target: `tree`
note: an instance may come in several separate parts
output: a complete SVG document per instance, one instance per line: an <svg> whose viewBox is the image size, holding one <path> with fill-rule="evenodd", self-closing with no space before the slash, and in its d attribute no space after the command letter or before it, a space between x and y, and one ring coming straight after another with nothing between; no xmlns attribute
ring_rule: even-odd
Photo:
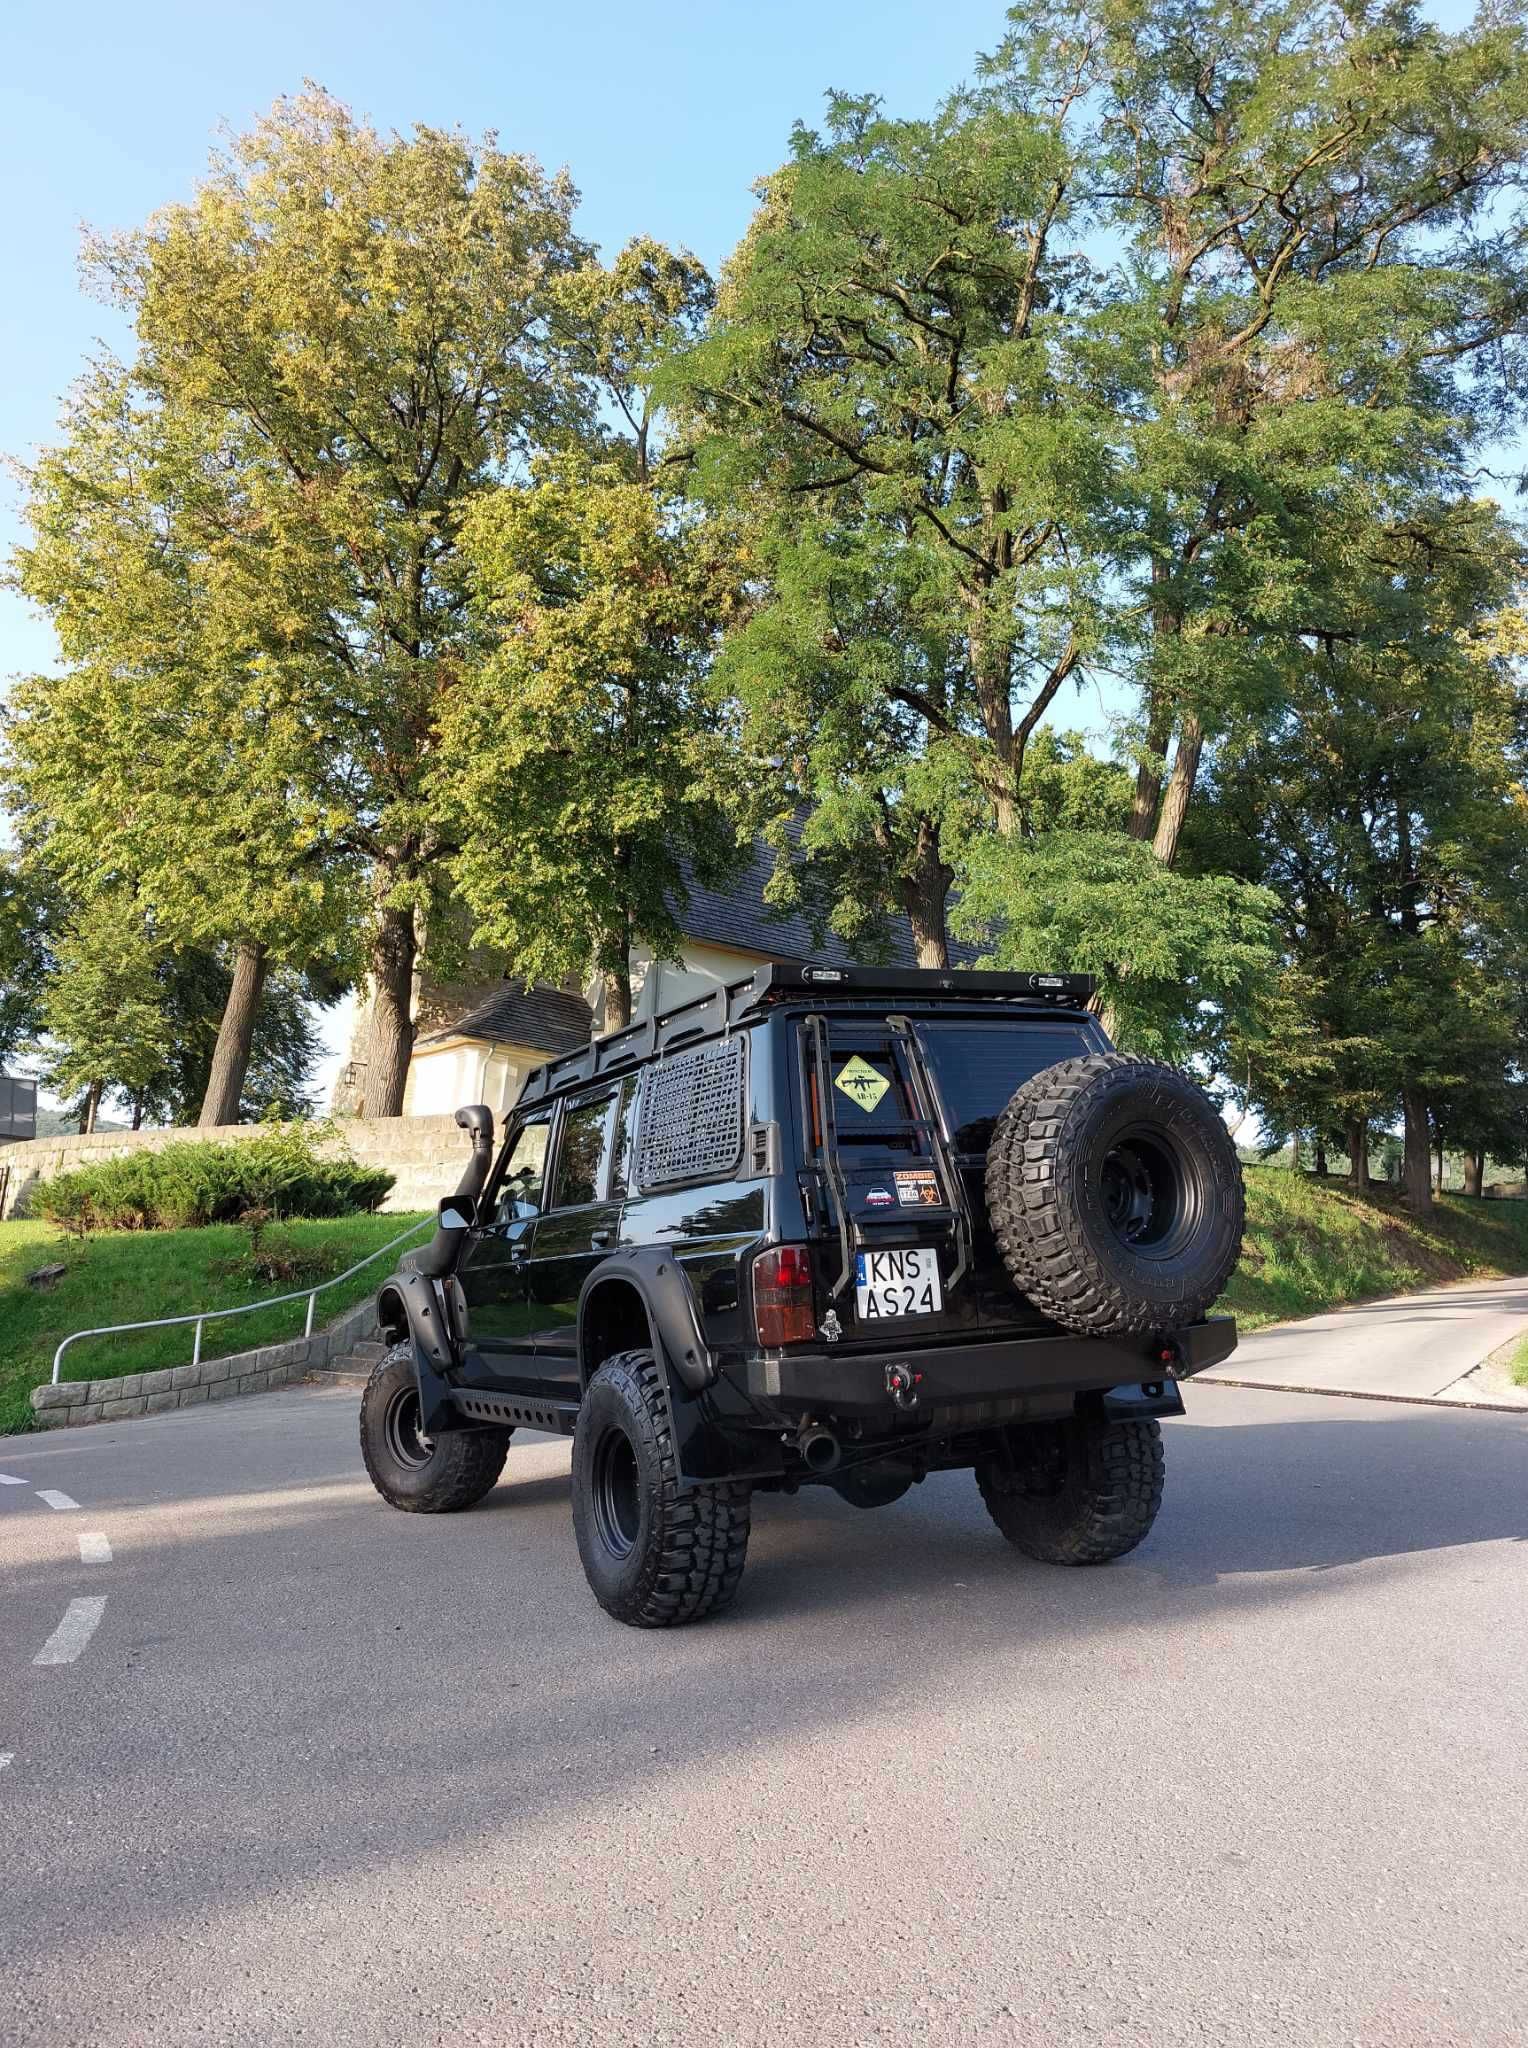
<svg viewBox="0 0 1528 2048"><path fill-rule="evenodd" d="M169 1035L161 1071L144 1081L131 1100L135 1127L144 1122L179 1126L193 1120L206 1094L237 961L210 951L190 949L163 955L157 965ZM279 964L268 973L253 1026L251 1046L240 1093L227 1122L250 1123L270 1114L302 1118L317 1108L310 1092L310 1077L322 1047L313 1021L314 985L309 979ZM332 987L319 983L319 997L332 996Z"/></svg>
<svg viewBox="0 0 1528 2048"><path fill-rule="evenodd" d="M56 945L56 969L41 1002L43 1085L65 1097L82 1096L80 1131L92 1132L104 1094L116 1089L133 1099L161 1069L171 1043L163 988L156 972L158 949L130 906L103 895L78 911Z"/></svg>
<svg viewBox="0 0 1528 2048"><path fill-rule="evenodd" d="M718 499L746 490L767 512L761 550L775 588L726 652L723 671L761 727L783 732L848 881L849 918L861 915L852 843L874 843L892 899L911 913L923 958L944 958L943 903L961 867L941 805L980 795L1000 836L1026 833L1025 757L1062 684L1101 659L1123 670L1138 693L1136 786L1127 828L1167 866L1176 861L1206 742L1277 704L1283 655L1319 610L1319 561L1355 518L1427 476L1456 479L1501 416L1528 287L1513 219L1528 150L1528 73L1519 23L1495 16L1451 37L1394 3L1097 0L1082 11L1039 0L1011 9L1009 39L929 121L890 121L873 100L831 95L825 133L797 130L791 163L764 182L755 220L724 278L712 332L684 367L683 382L705 425L694 448L699 489Z"/></svg>
<svg viewBox="0 0 1528 2048"><path fill-rule="evenodd" d="M1273 887L1282 909L1286 1002L1242 1033L1238 1055L1252 1063L1277 1125L1345 1129L1356 1171L1372 1120L1403 1115L1407 1201L1421 1213L1431 1205L1429 1154L1433 1122L1458 1115L1462 1132L1481 1123L1481 1092L1503 1090L1522 1061L1525 972L1528 968L1528 806L1524 802L1524 708L1511 661L1489 628L1519 574L1517 538L1488 504L1418 500L1353 531L1327 567L1321 630L1290 652L1281 717L1234 732L1221 750L1195 856Z"/></svg>
<svg viewBox="0 0 1528 2048"><path fill-rule="evenodd" d="M737 833L728 819L740 773L736 743L706 690L705 665L734 581L730 564L652 489L612 465L569 459L479 506L462 541L474 561L502 644L446 708L434 795L460 846L452 872L476 920L477 939L507 948L517 974L556 981L594 967L605 979L607 1024L619 1026L631 1018L631 949L645 941L659 958L676 953L687 869L703 882L719 882L736 859Z"/></svg>
<svg viewBox="0 0 1528 2048"><path fill-rule="evenodd" d="M134 404L195 449L198 491L174 498L174 539L241 678L235 718L305 748L302 808L329 843L365 860L371 873L363 946L372 999L367 1111L399 1113L412 1037L411 995L420 917L441 892L447 848L425 797L443 703L478 653L458 537L470 503L572 424L577 408L551 326L551 283L582 255L569 223L575 196L566 178L547 179L532 161L439 129L383 138L313 87L235 141L190 203L165 209L140 231L92 243L93 272L135 323Z"/></svg>
<svg viewBox="0 0 1528 2048"><path fill-rule="evenodd" d="M14 853L0 849L0 1064L39 1029L41 997L52 968L52 945L60 913L57 895L39 874L24 869Z"/></svg>
<svg viewBox="0 0 1528 2048"><path fill-rule="evenodd" d="M645 942L659 958L676 953L687 874L714 884L736 863L740 823L751 810L731 719L708 680L718 633L737 605L744 565L730 520L702 518L685 500L668 454L654 380L666 355L695 334L711 303L711 282L694 257L639 239L606 267L591 263L558 281L558 327L587 400L583 445L536 463L527 482L482 497L464 523L462 545L478 583L477 624L494 650L446 704L431 794L458 848L451 872L476 921L475 939L507 948L517 974L556 980L594 968L604 979L607 1024L630 1020L632 948Z"/></svg>
<svg viewBox="0 0 1528 2048"><path fill-rule="evenodd" d="M1410 0L1096 0L1079 11L1038 0L1011 9L1012 34L989 69L1024 93L1057 97L1080 70L1087 88L1070 99L1072 121L1086 125L1086 199L1076 209L1118 253L1097 266L1089 300L1075 299L1078 359L1119 422L1112 439L1122 653L1141 687L1140 764L1131 830L1170 864L1176 857L1207 737L1277 701L1280 645L1310 627L1314 595L1306 572L1352 524L1355 490L1379 501L1425 477L1463 476L1472 450L1497 428L1514 381L1528 287L1519 228L1528 142L1528 50L1515 12L1488 10L1455 35L1423 19Z"/></svg>
<svg viewBox="0 0 1528 2048"><path fill-rule="evenodd" d="M275 965L323 959L352 972L361 906L359 860L339 833L314 772L314 737L302 712L271 687L258 647L235 637L217 596L216 550L206 523L218 504L217 453L163 408L138 401L126 372L103 365L76 393L66 416L65 443L42 459L28 479L32 544L17 554L17 582L51 616L69 668L20 683L6 713L6 779L24 843L82 901L102 891L134 897L162 940L178 948L229 945L235 963L199 1115L203 1125L235 1122L267 972Z"/></svg>
<svg viewBox="0 0 1528 2048"><path fill-rule="evenodd" d="M1055 308L1075 270L1075 257L1053 249L1071 214L1077 162L1065 135L1070 97L1017 99L1004 84L948 101L930 121L891 121L873 100L830 95L824 134L797 128L790 164L763 183L758 214L726 274L710 336L683 364L678 384L700 417L694 454L697 488L714 501L745 494L766 512L759 545L772 594L725 649L722 674L816 800L818 850L865 848L880 866L882 899L910 915L921 960L946 964L945 905L953 873L943 838L976 799L1006 833L1023 825L1025 755L1043 716L1095 637L1094 516L1103 480L1101 431L1082 391L1059 389Z"/></svg>

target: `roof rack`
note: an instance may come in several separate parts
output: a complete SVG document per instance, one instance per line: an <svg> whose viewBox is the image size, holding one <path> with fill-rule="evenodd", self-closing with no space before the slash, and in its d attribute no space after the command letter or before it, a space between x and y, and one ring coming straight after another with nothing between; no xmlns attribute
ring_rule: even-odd
<svg viewBox="0 0 1528 2048"><path fill-rule="evenodd" d="M1096 992L1094 976L935 969L828 968L795 962L768 962L746 976L543 1064L529 1072L515 1107L523 1109L567 1089L621 1074L649 1059L723 1033L782 1000L810 998L814 1006L835 999L859 1000L878 995L907 1000L940 995L1079 1008Z"/></svg>

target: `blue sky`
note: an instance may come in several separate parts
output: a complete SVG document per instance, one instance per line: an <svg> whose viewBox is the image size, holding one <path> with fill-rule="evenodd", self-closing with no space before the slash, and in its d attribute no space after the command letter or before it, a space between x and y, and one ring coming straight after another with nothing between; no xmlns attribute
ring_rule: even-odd
<svg viewBox="0 0 1528 2048"><path fill-rule="evenodd" d="M111 313L82 292L77 267L80 226L132 226L163 202L190 194L221 124L242 128L274 99L311 77L385 128L457 123L474 132L496 127L504 145L570 169L583 195L580 230L609 247L642 230L689 246L713 267L728 253L749 218L751 182L783 159L793 120L816 118L826 87L881 91L899 111L920 112L968 73L974 53L997 43L1003 26L1002 0L945 0L936 9L902 0L769 0L765 7L662 0L643 8L590 0L571 6L438 0L434 5L348 7L282 0L56 6L21 0L0 32L0 277L0 453L24 460L53 434L61 397L100 339L126 346ZM0 679L47 664L52 636L11 594L0 593ZM0 482L0 554L18 538L15 486Z"/></svg>

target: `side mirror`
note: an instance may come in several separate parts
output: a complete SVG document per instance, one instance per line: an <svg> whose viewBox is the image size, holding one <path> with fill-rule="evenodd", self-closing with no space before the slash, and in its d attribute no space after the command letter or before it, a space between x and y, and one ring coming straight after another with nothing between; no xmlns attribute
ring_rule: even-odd
<svg viewBox="0 0 1528 2048"><path fill-rule="evenodd" d="M458 1193L441 1199L438 1204L438 1226L440 1230L450 1232L470 1230L476 1224L478 1215L478 1204L476 1196Z"/></svg>

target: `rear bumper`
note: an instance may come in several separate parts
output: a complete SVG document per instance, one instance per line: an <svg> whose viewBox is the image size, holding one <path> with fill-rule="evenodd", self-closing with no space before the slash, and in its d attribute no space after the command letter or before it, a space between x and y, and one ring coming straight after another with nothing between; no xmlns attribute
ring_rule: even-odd
<svg viewBox="0 0 1528 2048"><path fill-rule="evenodd" d="M969 1345L889 1348L884 1353L786 1352L754 1359L747 1370L749 1391L785 1413L887 1418L896 1411L887 1383L888 1369L902 1365L918 1376L912 1416L933 1418L943 1411L966 1411L976 1421L983 1409L1017 1415L1057 1410L1076 1394L1186 1379L1231 1356L1237 1341L1236 1323L1230 1317L1213 1317L1174 1334L1175 1360L1164 1361L1160 1344L1144 1339L1096 1339L1055 1333Z"/></svg>

